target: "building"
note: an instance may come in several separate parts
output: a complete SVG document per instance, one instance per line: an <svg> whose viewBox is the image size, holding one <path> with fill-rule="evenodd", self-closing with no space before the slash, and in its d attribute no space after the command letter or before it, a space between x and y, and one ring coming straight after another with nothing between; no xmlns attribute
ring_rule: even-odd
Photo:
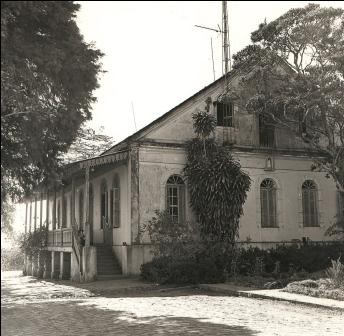
<svg viewBox="0 0 344 336"><path fill-rule="evenodd" d="M333 222L338 210L336 185L322 173L311 171L311 151L303 141L284 129L277 129L265 123L262 119L239 108L233 100L219 100L226 80L232 87L238 83L238 69L217 80L180 104L153 122L97 157L71 164L66 167L63 187L39 192L27 201L26 230L32 230L47 223L49 229L48 236L47 257L26 261L27 273L42 274L47 277L70 277L77 281L88 281L104 276L116 274L139 274L141 264L151 259L150 242L142 227L152 217L154 210L168 207L172 215L179 219L193 220L193 214L189 206L187 187L182 175L185 159L184 142L194 136L191 114L208 106L217 119L217 127L214 135L219 142L231 145L233 154L253 180L240 223L240 241L261 246L269 247L279 242L300 241L304 238L316 241L328 240L324 233ZM81 227L86 235L85 247L80 246L78 233Z"/></svg>

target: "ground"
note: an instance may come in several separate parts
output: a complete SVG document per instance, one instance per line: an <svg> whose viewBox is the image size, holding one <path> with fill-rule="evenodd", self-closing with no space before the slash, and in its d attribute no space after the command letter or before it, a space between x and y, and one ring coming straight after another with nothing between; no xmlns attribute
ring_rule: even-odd
<svg viewBox="0 0 344 336"><path fill-rule="evenodd" d="M157 335L233 335L238 336L261 335L341 335L344 327L344 311L340 310L317 308L285 302L226 296L194 289L167 290L163 292L152 289L119 294L114 297L94 296L88 290L22 276L19 272L4 272L2 278L1 335L7 336L56 335Z"/></svg>

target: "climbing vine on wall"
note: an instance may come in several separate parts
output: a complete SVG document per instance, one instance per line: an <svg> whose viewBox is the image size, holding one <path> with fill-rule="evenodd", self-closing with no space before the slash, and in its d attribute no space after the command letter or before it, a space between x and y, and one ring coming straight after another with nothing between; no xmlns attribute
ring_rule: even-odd
<svg viewBox="0 0 344 336"><path fill-rule="evenodd" d="M187 163L184 169L184 173L187 179L190 196L190 204L197 217L200 227L200 232L202 237L207 240L212 239L219 241L234 242L238 234L240 216L243 214L243 205L247 197L251 182L250 178L241 168L239 162L235 160L227 148L216 143L214 139L206 138L199 135L203 134L198 125L193 124L198 137L191 140L186 144L187 154ZM206 125L207 129L205 133L210 136L209 125ZM204 112L197 112L203 114L202 119L205 119ZM195 121L201 119L194 116ZM213 128L216 126L212 123Z"/></svg>

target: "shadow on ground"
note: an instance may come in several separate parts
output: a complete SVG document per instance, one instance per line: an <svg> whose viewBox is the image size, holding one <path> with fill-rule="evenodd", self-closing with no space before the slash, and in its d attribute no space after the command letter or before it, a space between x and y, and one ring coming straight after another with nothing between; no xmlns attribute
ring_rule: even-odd
<svg viewBox="0 0 344 336"><path fill-rule="evenodd" d="M196 318L184 317L160 316L140 317L130 313L121 311L99 309L93 305L80 305L77 301L69 302L47 302L33 303L29 305L22 305L14 307L2 307L1 312L1 334L6 336L31 335L85 335L138 335L142 336L149 335L217 335L215 336L225 335L248 336L257 334L256 332L244 326L236 325L231 326L213 323L202 320Z"/></svg>

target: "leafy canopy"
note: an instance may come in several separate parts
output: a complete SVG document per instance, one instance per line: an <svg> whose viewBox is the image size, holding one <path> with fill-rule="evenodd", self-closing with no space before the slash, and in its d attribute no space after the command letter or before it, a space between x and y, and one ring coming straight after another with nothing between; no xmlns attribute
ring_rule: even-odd
<svg viewBox="0 0 344 336"><path fill-rule="evenodd" d="M217 240L224 242L234 242L238 234L239 219L243 212L243 205L246 199L250 186L251 181L248 175L242 171L239 163L233 158L228 149L219 145L212 139L205 139L205 135L210 135L216 124L204 125L201 123L196 123L200 120L212 120L204 114L207 112L199 112L194 115L194 129L201 129L196 133L202 136L202 139L196 138L189 141L186 146L187 154L187 162L184 171L184 173L187 178L190 195L190 204L196 215L200 228L201 237L204 239ZM206 129L203 133L202 129Z"/></svg>
<svg viewBox="0 0 344 336"><path fill-rule="evenodd" d="M29 192L40 183L54 181L59 170L60 159L75 139L82 124L91 118L91 104L96 100L92 93L98 86L98 76L101 71L100 59L103 54L91 45L84 42L75 21L76 13L80 6L71 1L2 1L1 6L1 157L1 197L3 201Z"/></svg>
<svg viewBox="0 0 344 336"><path fill-rule="evenodd" d="M242 65L251 66L252 71L242 75L240 84L236 90L232 90L232 94L237 96L239 102L250 112L267 116L278 127L285 128L304 141L307 147L314 150L314 164L312 168L324 171L335 180L339 189L343 190L344 182L344 10L339 8L323 8L316 4L310 4L303 8L292 9L277 19L269 23L263 23L251 35L252 44L234 55L234 68L238 68ZM321 152L322 159L318 159Z"/></svg>

